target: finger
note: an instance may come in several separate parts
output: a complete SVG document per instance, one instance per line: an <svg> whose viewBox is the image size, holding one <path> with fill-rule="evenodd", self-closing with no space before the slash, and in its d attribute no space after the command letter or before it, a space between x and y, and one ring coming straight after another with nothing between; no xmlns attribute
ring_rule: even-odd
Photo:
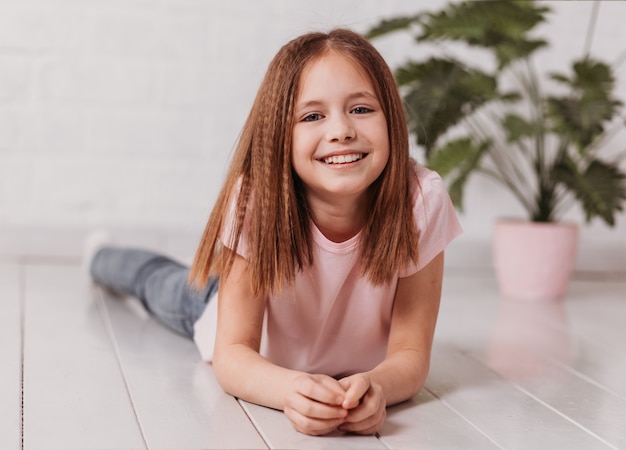
<svg viewBox="0 0 626 450"><path fill-rule="evenodd" d="M363 398L363 400L359 406L349 411L348 415L346 418L346 423L350 423L361 424L371 419L370 418L378 419L384 417L386 406L381 392L374 386Z"/></svg>
<svg viewBox="0 0 626 450"><path fill-rule="evenodd" d="M352 377L342 380L342 385L346 391L342 405L345 409L352 409L358 406L370 388L370 384L368 379L364 377Z"/></svg>
<svg viewBox="0 0 626 450"><path fill-rule="evenodd" d="M320 435L327 434L337 429L337 427L343 423L343 419L316 419L308 417L293 409L285 409L285 413L291 422L294 428L299 432L310 435Z"/></svg>
<svg viewBox="0 0 626 450"><path fill-rule="evenodd" d="M348 413L344 408L319 402L299 394L294 395L289 397L285 407L296 411L303 416L315 419L339 419L344 420Z"/></svg>
<svg viewBox="0 0 626 450"><path fill-rule="evenodd" d="M330 377L324 376L318 376L316 377L304 377L298 380L297 391L310 399L331 405L342 405L345 393L338 381Z"/></svg>
<svg viewBox="0 0 626 450"><path fill-rule="evenodd" d="M380 431L384 422L384 420L364 429L359 425L351 425L354 429L346 427L345 429L343 425L338 428L339 431L361 435L372 435Z"/></svg>
<svg viewBox="0 0 626 450"><path fill-rule="evenodd" d="M349 432L360 434L372 434L380 430L386 418L386 409L383 408L375 412L375 414L367 416L364 419L357 422L345 422L339 426L339 430Z"/></svg>

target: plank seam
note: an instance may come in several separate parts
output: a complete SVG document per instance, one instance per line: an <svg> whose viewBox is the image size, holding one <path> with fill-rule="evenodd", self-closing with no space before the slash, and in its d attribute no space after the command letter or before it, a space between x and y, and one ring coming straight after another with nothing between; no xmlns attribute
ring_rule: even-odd
<svg viewBox="0 0 626 450"><path fill-rule="evenodd" d="M502 450L506 450L479 427L475 424L443 398L437 394L432 390L426 386L424 386L423 389L430 393L434 397L455 414L461 419L483 436L497 448Z"/></svg>
<svg viewBox="0 0 626 450"><path fill-rule="evenodd" d="M273 448L269 439L262 430L260 426L256 421L253 416L249 411L244 401L238 398L235 398L244 412L248 419L255 428L260 437L268 449L272 449Z"/></svg>
<svg viewBox="0 0 626 450"><path fill-rule="evenodd" d="M383 446L384 447L389 450L393 450L391 449L395 448L389 445L385 442L384 437L381 436L379 432L376 432L374 435Z"/></svg>
<svg viewBox="0 0 626 450"><path fill-rule="evenodd" d="M603 438L592 431L588 429L568 416L533 394L532 393L516 383L510 382L514 387L542 405L576 426L582 430L586 432L610 448L616 450L620 449L607 441Z"/></svg>
<svg viewBox="0 0 626 450"><path fill-rule="evenodd" d="M568 365L564 363L559 360L550 357L549 361L558 367L569 373L602 390L609 394L618 398L622 400L626 401L626 397L620 393L615 391L611 388L605 385L591 377Z"/></svg>
<svg viewBox="0 0 626 450"><path fill-rule="evenodd" d="M138 426L141 437L146 448L149 448L148 441L143 429L137 408L136 407L130 386L128 382L128 378L122 363L121 355L115 334L105 301L103 293L101 288L96 286L95 289L97 293L96 298L96 302L97 306L100 311L106 330L112 345L118 367L122 376L125 390L129 399L134 416Z"/></svg>
<svg viewBox="0 0 626 450"><path fill-rule="evenodd" d="M603 444L614 450L618 450L618 448L600 436L552 406L519 384L509 379L503 377L503 379L515 388L552 412L563 418L591 436L597 439ZM466 356L481 365L494 374L502 378L502 375L487 365L472 352L468 352Z"/></svg>
<svg viewBox="0 0 626 450"><path fill-rule="evenodd" d="M21 450L24 450L24 442L25 438L24 434L24 399L25 359L25 284L25 269L23 264L18 264L18 271L19 300L20 308L20 405L20 446Z"/></svg>

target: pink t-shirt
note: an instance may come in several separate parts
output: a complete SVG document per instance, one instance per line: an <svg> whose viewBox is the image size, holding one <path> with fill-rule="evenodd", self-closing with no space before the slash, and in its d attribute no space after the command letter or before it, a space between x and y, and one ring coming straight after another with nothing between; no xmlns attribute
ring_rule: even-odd
<svg viewBox="0 0 626 450"><path fill-rule="evenodd" d="M319 373L338 377L372 369L385 358L394 297L398 278L410 276L425 266L446 247L448 243L461 233L461 228L444 184L437 173L416 164L415 169L422 191L413 186L414 217L419 231L419 262L403 269L391 285L375 286L362 276L358 256L358 235L344 242L336 243L329 240L312 224L314 263L297 274L294 283L279 295L271 297L267 303L261 354L279 366L311 373ZM196 322L194 338L203 358L208 361L212 360L217 318L217 301L212 299L200 319ZM243 234L237 250L244 258L247 254L247 243Z"/></svg>

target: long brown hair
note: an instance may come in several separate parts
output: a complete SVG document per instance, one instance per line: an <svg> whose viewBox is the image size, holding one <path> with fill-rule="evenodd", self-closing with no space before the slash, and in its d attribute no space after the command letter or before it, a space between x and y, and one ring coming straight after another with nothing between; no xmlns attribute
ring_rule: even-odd
<svg viewBox="0 0 626 450"><path fill-rule="evenodd" d="M204 286L211 271L225 277L229 272L235 257L234 251L225 251L220 241L233 196L238 191L232 237L236 250L244 225L244 219L249 222L248 246L251 289L254 294L266 295L279 291L294 280L296 272L313 263L312 240L310 229L311 219L302 182L292 169L291 154L295 104L302 71L310 63L332 50L350 58L369 76L387 121L390 149L388 164L372 187L370 214L359 238L362 273L374 284L390 283L400 269L418 258L418 235L413 218L410 179L414 175L410 165L408 132L401 99L391 71L382 57L369 41L355 32L344 29L336 29L328 33L308 33L291 41L281 48L270 64L244 126L226 179L206 226L191 269L190 280L197 286Z"/></svg>

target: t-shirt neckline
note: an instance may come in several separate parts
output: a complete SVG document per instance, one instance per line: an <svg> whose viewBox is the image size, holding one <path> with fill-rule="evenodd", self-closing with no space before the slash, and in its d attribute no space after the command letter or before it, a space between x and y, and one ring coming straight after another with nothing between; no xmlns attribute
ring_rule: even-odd
<svg viewBox="0 0 626 450"><path fill-rule="evenodd" d="M327 238L321 231L313 221L311 221L313 238L316 244L318 244L323 249L335 253L347 253L353 250L358 244L359 238L362 232L360 231L352 237L345 241L341 242L335 242Z"/></svg>

